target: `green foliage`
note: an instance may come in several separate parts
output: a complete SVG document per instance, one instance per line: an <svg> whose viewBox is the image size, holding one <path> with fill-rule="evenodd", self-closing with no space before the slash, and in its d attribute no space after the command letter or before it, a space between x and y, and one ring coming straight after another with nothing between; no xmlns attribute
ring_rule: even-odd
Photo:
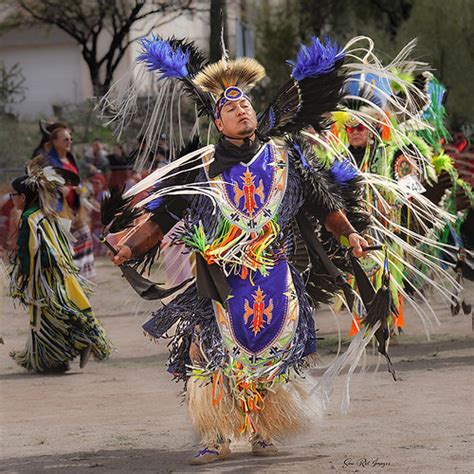
<svg viewBox="0 0 474 474"><path fill-rule="evenodd" d="M0 168L14 168L23 169L27 160L31 157L31 153L39 141L39 136L38 125L35 123L27 124L19 122L14 118L4 117L0 119ZM8 180L14 176L8 176L3 173L1 177L1 181Z"/></svg>
<svg viewBox="0 0 474 474"><path fill-rule="evenodd" d="M259 21L256 25L256 35L257 41L256 58L265 68L268 78L266 82L260 88L258 85L253 94L257 108L259 109L271 100L285 80L289 79L290 69L284 62L295 54L298 39L296 33L296 25L297 17L290 11L284 7L270 7L267 3L261 6L258 15Z"/></svg>
<svg viewBox="0 0 474 474"><path fill-rule="evenodd" d="M472 78L474 74L474 55L472 47L474 43L474 32L472 28L474 17L474 0L451 0L447 2L440 0L415 0L410 18L399 28L393 50L414 37L418 37L417 55L432 66L437 77L446 86L448 93L446 107L448 120L455 129L462 123L472 123L474 119L474 110L472 96Z"/></svg>
<svg viewBox="0 0 474 474"><path fill-rule="evenodd" d="M387 63L392 59L402 46L415 37L419 40L415 53L417 58L428 62L434 69L435 74L448 89L447 114L451 127L457 127L461 124L474 122L471 78L474 74L473 48L474 32L472 28L474 11L474 0L363 0L287 0L277 3L276 8L274 2L253 2L257 11L255 27L257 32L257 58L265 67L270 80L269 89L272 95L289 77L289 70L284 61L295 57L299 42L306 41L314 34L320 36L329 35L342 45L353 36L362 35L370 37L374 40L378 56ZM270 100L257 89L256 94L258 107Z"/></svg>

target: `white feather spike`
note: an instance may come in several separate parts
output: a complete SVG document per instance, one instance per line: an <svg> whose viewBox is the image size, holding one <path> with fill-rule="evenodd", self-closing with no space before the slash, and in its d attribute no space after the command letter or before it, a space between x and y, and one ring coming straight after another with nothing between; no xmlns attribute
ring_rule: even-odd
<svg viewBox="0 0 474 474"><path fill-rule="evenodd" d="M158 169L132 187L128 191L123 194L124 198L131 197L155 185L156 184L167 175L171 173L172 171L189 162L197 160L210 153L214 150L214 145L208 145L192 152L174 161L163 167Z"/></svg>

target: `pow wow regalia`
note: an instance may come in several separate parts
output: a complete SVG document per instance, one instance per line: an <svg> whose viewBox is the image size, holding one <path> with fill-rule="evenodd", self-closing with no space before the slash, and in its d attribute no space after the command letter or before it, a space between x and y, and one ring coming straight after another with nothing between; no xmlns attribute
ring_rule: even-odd
<svg viewBox="0 0 474 474"><path fill-rule="evenodd" d="M35 197L29 200L20 218L17 250L13 256L10 274L10 295L29 309L30 325L26 347L21 351L12 351L10 355L22 367L37 372L57 371L62 372L68 370L70 362L84 351L89 351L99 360L107 359L111 351L111 346L100 323L93 314L88 298L89 288L85 280L79 274L78 268L74 265L69 235L62 224L57 212L57 195L64 191L68 173L44 164L41 156L31 161L28 167L28 175L13 181L14 190Z"/></svg>
<svg viewBox="0 0 474 474"><path fill-rule="evenodd" d="M192 420L204 438L210 440L254 433L270 439L294 433L311 420L312 407L317 411L327 402L335 376L347 365L353 371L366 344L376 335L380 352L386 354L387 327L390 299L387 268L384 288L377 294L343 242L350 232L364 232L371 222L363 207L364 177L354 166L325 166L316 156L304 130L312 126L311 138L333 148L321 136L330 125L329 116L350 93L343 92L353 77L387 71L378 63L357 59L355 41L342 48L328 40L321 42L315 37L308 46L302 45L295 60L290 62L291 77L259 117L255 140L237 148L223 138L215 145L201 145L197 138L186 144L180 127L183 96L193 99L197 115L216 119L223 104L246 96L265 75L262 65L250 58L229 59L225 54L218 63L208 64L195 46L185 41L153 37L142 41L143 52L138 58L140 72L125 77L111 89L102 102L103 114L120 134L139 107L139 85L148 82L151 104L143 127L144 143L149 147L164 130L169 138L173 159L123 194L115 189L103 206L105 232L125 232L124 242L132 249L136 269L150 265L165 234L196 257L196 279L143 326L145 333L156 340L174 331L170 344L169 371L186 382L186 395ZM342 295L351 309L355 296L346 282L349 274L356 274L365 291L366 323L342 358L338 358L318 384L308 391L309 382L301 377L316 346L313 312L322 303L328 303L336 295ZM405 204L408 196L398 191L395 181L373 175L370 186L384 186ZM413 100L412 88L406 85L407 101ZM423 201L427 213L435 208Z"/></svg>
<svg viewBox="0 0 474 474"><path fill-rule="evenodd" d="M443 104L444 88L428 70L428 65L410 59L416 41L408 44L388 66L382 66L374 55L372 42L368 39L368 48L359 48L360 61L368 66L367 70L353 75L344 83L344 97L340 107L333 114L333 127L322 136L318 136L315 153L323 165L336 171L342 167L353 166L358 169L365 184L365 198L372 216L370 231L372 242L384 244L386 251L372 253L360 262L376 288L381 286L388 266L391 275L392 309L391 327L401 330L404 324L404 305L408 302L419 315L428 333L438 320L426 297L426 289L434 290L448 301L458 294L461 288L449 272L460 243L447 238L446 234L458 229L460 222L455 203L449 190L441 203L435 198L438 176L443 171L449 171L454 192L460 187L472 201L472 192L468 184L459 179L450 159L443 151L442 144L449 136L443 122L445 114ZM351 146L347 130L361 125L368 130L368 139L362 147ZM359 330L365 309L356 303L351 336ZM376 71L369 69L373 62L381 67Z"/></svg>

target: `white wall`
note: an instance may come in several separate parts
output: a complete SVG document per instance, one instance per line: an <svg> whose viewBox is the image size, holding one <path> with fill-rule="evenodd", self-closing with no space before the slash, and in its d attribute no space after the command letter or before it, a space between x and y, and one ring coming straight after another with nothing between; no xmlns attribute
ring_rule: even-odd
<svg viewBox="0 0 474 474"><path fill-rule="evenodd" d="M24 84L27 88L25 101L14 106L13 110L23 118L30 119L53 116L52 104L64 102L81 102L92 96L92 87L87 66L81 56L79 46L67 35L56 27L42 28L37 27L24 30L19 29L0 36L0 58L9 66L19 62L26 80ZM185 14L176 18L171 22L154 29L155 24L161 21L162 17L157 18L149 17L135 28L132 37L138 37L149 34L150 29L166 38L173 35L179 38L185 37L196 42L202 50L209 51L209 11L204 11L193 15ZM231 56L235 54L236 30L240 16L240 0L228 3L227 12L227 26L228 46ZM140 49L138 43L133 43L126 53L115 74L115 79L119 78L136 58ZM110 41L105 33L100 39L99 55ZM201 5L204 9L209 6L208 0L201 0Z"/></svg>
<svg viewBox="0 0 474 474"><path fill-rule="evenodd" d="M0 38L0 59L9 67L18 62L25 78L25 101L12 107L21 117L30 119L42 116L53 116L51 104L65 102L74 102L84 100L84 75L81 70L81 58L78 46L60 31L42 32L36 29L31 29L26 31L16 30Z"/></svg>

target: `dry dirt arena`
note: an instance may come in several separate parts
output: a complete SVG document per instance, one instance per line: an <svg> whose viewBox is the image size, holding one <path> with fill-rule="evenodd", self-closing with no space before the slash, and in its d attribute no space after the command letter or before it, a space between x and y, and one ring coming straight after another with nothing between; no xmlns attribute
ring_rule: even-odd
<svg viewBox="0 0 474 474"><path fill-rule="evenodd" d="M304 436L279 445L279 454L273 458L256 458L249 455L247 443L235 443L232 456L223 462L200 467L189 466L186 462L200 446L189 425L180 397L181 386L172 381L165 368L167 350L166 341L156 344L143 337L140 326L156 303L139 302L119 273L106 259L98 260L97 287L91 302L115 346L113 356L105 363L90 362L84 370L80 370L76 361L68 374L43 376L26 373L9 358L9 350L21 348L25 342L28 324L26 314L21 307L14 308L10 298L3 295L0 334L5 342L0 347L1 472L104 473L150 472L155 473L207 472L226 473L326 473L330 472L437 473L474 472L473 451L473 390L474 386L472 317L461 314L453 318L444 304L430 296L441 322L428 341L416 317L408 310L406 332L392 345L391 355L400 380L393 382L382 361L376 373L377 357L370 354L367 359L367 372L353 376L350 411L344 415L339 411L343 381L341 376L328 413ZM324 339L320 345L322 364L326 364L334 358L337 345L336 319L326 310L317 314L317 324ZM349 326L349 316L339 314L338 319L344 337ZM467 297L474 303L474 285L468 284ZM322 369L312 372L316 380Z"/></svg>

